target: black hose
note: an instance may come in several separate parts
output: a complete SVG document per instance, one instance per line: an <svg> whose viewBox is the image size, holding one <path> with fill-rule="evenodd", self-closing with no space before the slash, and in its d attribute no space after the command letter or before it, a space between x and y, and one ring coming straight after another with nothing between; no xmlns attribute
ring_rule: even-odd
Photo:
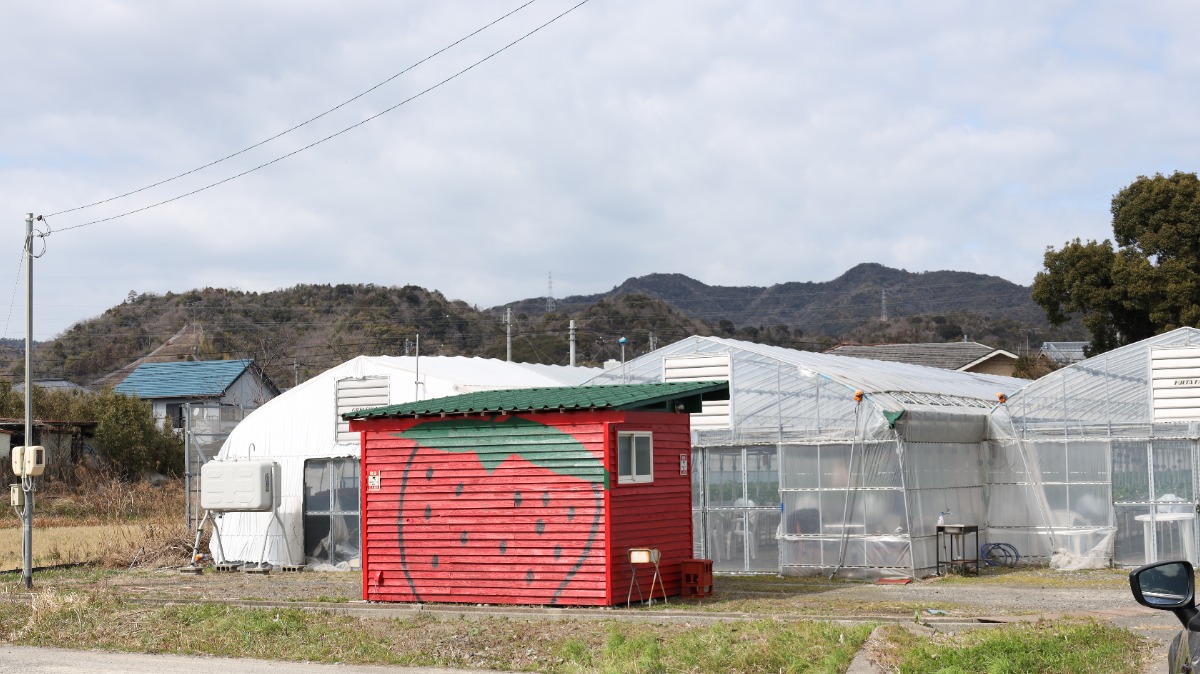
<svg viewBox="0 0 1200 674"><path fill-rule="evenodd" d="M1020 562L1020 556L1016 548L1010 544L1006 543L988 543L981 546L979 553L980 559L984 561L987 566L1000 566L1013 567Z"/></svg>

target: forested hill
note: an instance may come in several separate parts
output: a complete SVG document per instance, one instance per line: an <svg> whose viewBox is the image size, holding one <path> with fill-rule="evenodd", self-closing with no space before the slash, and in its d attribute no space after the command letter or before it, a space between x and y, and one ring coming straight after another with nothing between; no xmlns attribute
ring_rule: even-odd
<svg viewBox="0 0 1200 674"><path fill-rule="evenodd" d="M911 273L872 263L860 264L829 282L789 282L766 287L711 286L680 274L655 274L629 279L605 293L556 299L557 310L569 312L605 299L636 293L663 301L695 319L709 322L725 333L734 328L756 327L761 331L781 324L814 340L874 342L943 341L967 336L972 340L1014 347L1024 344L1027 334L1035 341L1086 337L1076 324L1052 332L1041 308L1030 299L1030 289L995 276L955 271ZM546 298L535 298L511 304L514 309L533 316L545 311Z"/></svg>
<svg viewBox="0 0 1200 674"><path fill-rule="evenodd" d="M548 313L546 297L513 303L513 357L522 362L567 363L569 320L577 323L577 362L592 365L620 356L619 337L627 337L627 358L693 334L713 334L815 351L846 341L863 343L953 341L964 337L1016 352L1050 339L1086 339L1076 324L1052 331L1025 288L999 278L965 272L912 273L865 263L826 283L783 283L768 288L710 286L679 274L657 274L631 279L603 294L559 299ZM341 284L309 285L262 293L210 288L182 293L132 293L126 301L35 347L35 377L58 377L89 384L149 353L155 360L255 358L280 386L287 387L357 355L400 355L416 353L418 334L422 355L461 355L505 358L504 306L483 310L423 288ZM20 349L0 349L0 366L19 379ZM885 300L888 320L880 320Z"/></svg>
<svg viewBox="0 0 1200 674"><path fill-rule="evenodd" d="M505 358L507 332L502 317L416 286L340 285L305 285L265 293L209 288L182 293L136 294L97 317L76 324L60 336L35 347L35 378L59 377L83 384L92 383L137 359L152 353L154 361L254 358L282 388L356 356L416 354L418 340L421 355L460 355ZM620 355L618 337L629 337L628 356L646 351L652 332L659 345L694 334L711 334L710 326L686 317L660 301L634 295L595 303L570 316L577 320L577 363L597 364ZM569 318L558 314L541 315L533 319L523 314L515 316L512 327L514 361L567 363ZM20 351L0 351L0 360L11 377L20 378Z"/></svg>

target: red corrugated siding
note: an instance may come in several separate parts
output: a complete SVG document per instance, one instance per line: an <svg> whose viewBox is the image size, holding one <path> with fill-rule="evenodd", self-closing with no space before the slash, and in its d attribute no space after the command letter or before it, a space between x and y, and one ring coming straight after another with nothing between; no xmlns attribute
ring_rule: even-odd
<svg viewBox="0 0 1200 674"><path fill-rule="evenodd" d="M629 412L621 422L611 424L609 441L613 448L608 469L616 476L615 438L618 431L648 431L653 432L654 482L641 484L618 484L615 477L609 497L610 541L609 557L612 573L610 583L610 603L625 602L632 577L627 553L630 548L657 547L661 554L659 569L667 596L679 595L681 586L680 562L693 557L690 475L679 475L679 454L687 455L690 474L690 426L686 415ZM640 565L636 571L643 596L649 596L654 567ZM662 591L655 585L654 596L662 596Z"/></svg>
<svg viewBox="0 0 1200 674"><path fill-rule="evenodd" d="M471 602L572 605L605 604L606 597L604 485L582 479L575 473L604 466L604 428L596 414L520 415L564 431L587 450L587 456L557 456L561 438L523 435L525 428L477 426L456 430L446 442L462 444L468 448L447 451L421 446L397 434L430 420L387 420L361 422L364 432L364 598L382 601ZM380 491L368 491L365 483L375 469L381 472ZM512 454L540 450L538 464ZM493 465L490 472L479 459L483 455ZM460 417L438 422L452 426Z"/></svg>
<svg viewBox="0 0 1200 674"><path fill-rule="evenodd" d="M374 601L403 601L583 605L603 605L624 602L629 584L628 547L658 547L664 556L660 565L668 595L680 592L679 562L691 557L690 478L678 474L678 454L690 454L687 415L611 412L556 412L516 416L564 432L569 438L537 433L503 423L493 426L476 417L442 439L448 449L433 449L400 435L432 420L379 419L352 422L363 434L363 598ZM654 433L655 482L645 485L616 484L615 430L647 430ZM380 490L367 489L371 471L380 471ZM639 571L643 592L648 594L652 570ZM607 470L613 477L607 488L592 470ZM451 427L465 418L453 417L437 422Z"/></svg>

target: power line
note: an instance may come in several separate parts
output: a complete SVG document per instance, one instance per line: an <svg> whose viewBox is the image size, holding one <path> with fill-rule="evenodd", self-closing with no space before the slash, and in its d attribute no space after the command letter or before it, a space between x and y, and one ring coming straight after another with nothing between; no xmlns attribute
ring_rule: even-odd
<svg viewBox="0 0 1200 674"><path fill-rule="evenodd" d="M234 175L165 200L115 215L55 230L61 232L111 221L171 203L235 180L289 158L364 125L407 104L444 85L479 66L523 41L582 6L591 0L582 0L577 4L571 7L497 50L457 72L400 102L354 124L293 151Z"/></svg>
<svg viewBox="0 0 1200 674"><path fill-rule="evenodd" d="M213 166L257 148L297 130L338 110L389 83L408 72L511 16L538 0L529 0L523 4L461 38L418 61L369 88L337 105L263 140L213 161L190 170L128 192L116 196L49 214L47 218L104 204L163 185Z"/></svg>

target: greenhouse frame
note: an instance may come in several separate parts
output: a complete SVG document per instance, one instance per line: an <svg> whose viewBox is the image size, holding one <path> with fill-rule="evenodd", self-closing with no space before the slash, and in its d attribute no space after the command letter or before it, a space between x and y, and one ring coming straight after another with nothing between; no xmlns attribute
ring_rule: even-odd
<svg viewBox="0 0 1200 674"><path fill-rule="evenodd" d="M710 404L692 419L694 554L713 560L717 572L839 575L854 578L897 578L930 576L953 551L937 530L938 521L978 527L978 544L1007 543L1026 561L1051 562L1057 569L1140 564L1150 560L1183 557L1196 561L1195 467L1200 454L1200 330L1184 328L1077 363L1035 381L793 350L715 337L691 337L628 362L593 379L590 384L671 381L728 380L730 401Z"/></svg>

